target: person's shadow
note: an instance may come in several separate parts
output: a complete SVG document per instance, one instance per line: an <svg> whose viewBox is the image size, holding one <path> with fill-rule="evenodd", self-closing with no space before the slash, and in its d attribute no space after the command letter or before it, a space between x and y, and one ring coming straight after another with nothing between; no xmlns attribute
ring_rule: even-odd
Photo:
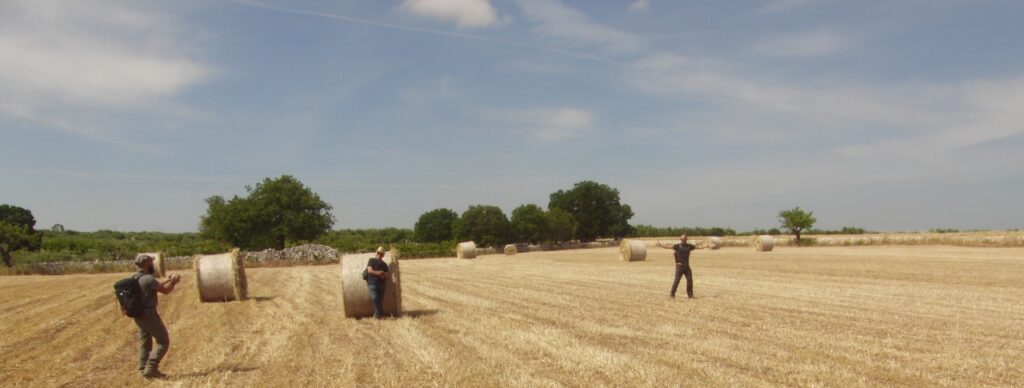
<svg viewBox="0 0 1024 388"><path fill-rule="evenodd" d="M273 296L258 296L254 297L249 297L248 299L258 303L270 301L274 300L277 297Z"/></svg>
<svg viewBox="0 0 1024 388"><path fill-rule="evenodd" d="M402 317L406 317L416 319L423 317L431 316L440 312L436 309L421 309L417 310L411 310L402 312Z"/></svg>
<svg viewBox="0 0 1024 388"><path fill-rule="evenodd" d="M217 373L231 372L232 373L245 373L254 371L260 368L253 367L233 366L223 365L203 371L183 374L171 374L167 375L168 379L173 381L204 377Z"/></svg>

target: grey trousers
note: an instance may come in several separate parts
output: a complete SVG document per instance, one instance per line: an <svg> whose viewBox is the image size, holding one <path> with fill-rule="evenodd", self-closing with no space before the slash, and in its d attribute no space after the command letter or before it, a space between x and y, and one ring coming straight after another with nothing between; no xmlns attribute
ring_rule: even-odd
<svg viewBox="0 0 1024 388"><path fill-rule="evenodd" d="M681 277L685 276L686 280L686 291L689 298L694 298L693 289L692 269L688 266L677 265L675 275L674 281L670 292L670 296L674 298L680 282Z"/></svg>
<svg viewBox="0 0 1024 388"><path fill-rule="evenodd" d="M138 334L139 354L139 371L144 370L147 366L158 367L162 359L167 352L169 347L169 337L168 332L161 318L155 309L147 308L141 316L134 318L136 323L139 328ZM155 339L156 347L152 347Z"/></svg>

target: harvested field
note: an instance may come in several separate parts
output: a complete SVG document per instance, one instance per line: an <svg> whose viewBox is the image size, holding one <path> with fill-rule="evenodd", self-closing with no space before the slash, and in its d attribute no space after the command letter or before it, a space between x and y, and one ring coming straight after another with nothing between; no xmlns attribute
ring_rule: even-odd
<svg viewBox="0 0 1024 388"><path fill-rule="evenodd" d="M186 277L173 295L161 297L161 312L171 331L171 349L162 368L171 378L156 386L343 386L366 385L401 386L447 385L472 386L722 386L801 385L1020 386L1024 373L1024 248L915 247L781 247L764 254L745 247L693 253L697 300L667 300L673 269L670 250L650 248L646 262L620 262L618 248L482 256L476 260L439 259L402 262L403 319L381 321L344 319L338 266L248 269L249 301L199 304L191 271L173 271ZM125 274L0 277L0 379L5 385L86 386L145 385L134 372L133 322L116 314L111 285Z"/></svg>

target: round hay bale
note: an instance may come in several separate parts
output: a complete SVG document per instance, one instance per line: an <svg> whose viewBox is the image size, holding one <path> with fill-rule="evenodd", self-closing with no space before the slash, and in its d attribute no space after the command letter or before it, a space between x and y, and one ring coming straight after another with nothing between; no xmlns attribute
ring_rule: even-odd
<svg viewBox="0 0 1024 388"><path fill-rule="evenodd" d="M753 246L756 251L763 252L768 252L773 250L774 244L774 238L769 235L756 236L753 242Z"/></svg>
<svg viewBox="0 0 1024 388"><path fill-rule="evenodd" d="M247 299L247 280L244 267L244 260L240 255L237 248L228 253L213 255L194 255L193 263L200 302L230 301L234 300L239 301Z"/></svg>
<svg viewBox="0 0 1024 388"><path fill-rule="evenodd" d="M463 242L458 244L456 249L457 257L461 259L471 259L476 258L477 254L477 250L476 245L472 240L467 242Z"/></svg>
<svg viewBox="0 0 1024 388"><path fill-rule="evenodd" d="M639 240L623 240L620 244L620 254L621 260L626 262L639 261L644 261L646 258L646 242Z"/></svg>
<svg viewBox="0 0 1024 388"><path fill-rule="evenodd" d="M366 282L362 277L362 273L367 267L367 262L374 254L350 254L342 256L340 262L342 270L341 279L344 311L347 318L359 318L372 317L374 313L374 308ZM398 250L393 249L386 253L383 259L388 266L391 276L385 281L385 290L383 304L384 314L397 317L401 315L402 310L401 301L401 286Z"/></svg>
<svg viewBox="0 0 1024 388"><path fill-rule="evenodd" d="M510 244L509 244L503 247L504 254L508 256L515 255L518 253L518 249L516 245Z"/></svg>
<svg viewBox="0 0 1024 388"><path fill-rule="evenodd" d="M146 253L140 253L154 258L153 264L154 266L154 271L152 275L156 278L163 278L166 274L166 264L164 258L163 252L144 252Z"/></svg>
<svg viewBox="0 0 1024 388"><path fill-rule="evenodd" d="M716 250L720 249L722 245L722 241L721 238L717 237L709 237L706 241L707 247L712 250Z"/></svg>

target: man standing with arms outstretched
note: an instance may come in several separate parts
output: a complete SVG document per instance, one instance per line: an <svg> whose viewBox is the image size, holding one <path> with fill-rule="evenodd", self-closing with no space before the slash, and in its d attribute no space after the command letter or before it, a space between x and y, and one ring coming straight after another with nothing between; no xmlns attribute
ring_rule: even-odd
<svg viewBox="0 0 1024 388"><path fill-rule="evenodd" d="M674 281L670 293L670 298L674 299L681 277L685 274L686 280L686 291L689 298L694 298L693 288L692 271L689 262L690 252L696 249L703 249L687 242L688 238L685 234L680 236L680 244L669 245L658 242L657 246L662 248L674 250L676 268Z"/></svg>
<svg viewBox="0 0 1024 388"><path fill-rule="evenodd" d="M138 327L139 361L138 371L146 378L163 378L164 376L158 369L160 362L168 350L169 344L169 335L167 329L157 311L157 293L170 294L181 279L180 275L176 274L169 276L167 281L161 282L154 278L154 257L144 254L138 254L133 262L139 270L133 277L137 280L141 289L144 309L142 315L134 318ZM155 349L153 345L154 339L156 343Z"/></svg>

